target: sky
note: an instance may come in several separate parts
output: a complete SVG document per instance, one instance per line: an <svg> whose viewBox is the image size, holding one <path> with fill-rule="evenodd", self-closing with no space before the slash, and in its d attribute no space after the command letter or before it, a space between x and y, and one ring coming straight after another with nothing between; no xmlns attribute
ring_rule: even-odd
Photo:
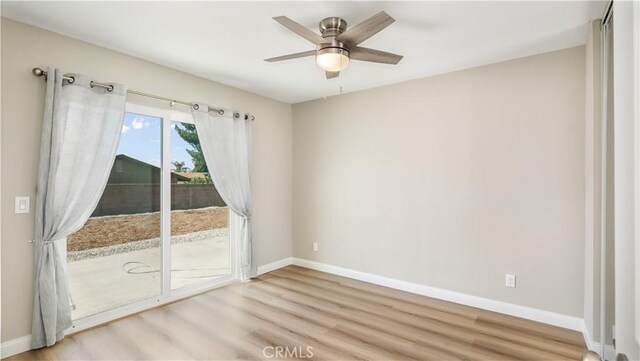
<svg viewBox="0 0 640 361"><path fill-rule="evenodd" d="M116 154L123 154L139 160L159 167L161 164L161 135L162 131L161 122L161 118L133 113L125 113L124 121L121 134L120 142ZM174 129L177 122L172 122L170 139L171 155L171 162L176 161L181 161L185 162L185 166L190 169L193 167L192 159L186 151L186 149L191 149L190 145L183 140Z"/></svg>

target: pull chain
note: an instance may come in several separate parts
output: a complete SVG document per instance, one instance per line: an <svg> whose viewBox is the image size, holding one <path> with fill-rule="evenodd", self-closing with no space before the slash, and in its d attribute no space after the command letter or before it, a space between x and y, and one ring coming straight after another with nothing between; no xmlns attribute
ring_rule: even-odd
<svg viewBox="0 0 640 361"><path fill-rule="evenodd" d="M339 87L339 94L342 94L343 92L342 81L344 73L345 72L343 72L345 68L344 65L344 59L345 58L341 57L341 66L342 72L339 77L340 82Z"/></svg>
<svg viewBox="0 0 640 361"><path fill-rule="evenodd" d="M325 79L325 73L321 68L321 75L323 78L324 79L323 84L323 100L326 100L327 98L327 94L326 96L327 91L327 87L328 79Z"/></svg>

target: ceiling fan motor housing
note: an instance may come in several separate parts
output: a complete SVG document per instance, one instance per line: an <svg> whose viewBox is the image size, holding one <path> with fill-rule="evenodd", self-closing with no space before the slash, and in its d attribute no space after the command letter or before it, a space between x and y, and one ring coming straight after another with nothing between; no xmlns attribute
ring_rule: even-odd
<svg viewBox="0 0 640 361"><path fill-rule="evenodd" d="M319 28L323 38L332 37L336 37L342 33L347 29L347 23L345 20L338 17L329 17L320 21Z"/></svg>
<svg viewBox="0 0 640 361"><path fill-rule="evenodd" d="M348 47L344 44L343 43L338 41L334 38L330 39L326 39L332 41L325 43L321 43L316 46L316 51L318 54L323 53L334 52L338 52L345 53L345 55L348 55L349 51Z"/></svg>
<svg viewBox="0 0 640 361"><path fill-rule="evenodd" d="M322 36L327 42L318 44L316 48L316 59L321 56L327 54L338 54L346 57L346 60L347 65L350 55L348 47L343 43L337 40L337 36L344 32L347 28L347 23L345 20L338 17L329 17L320 21L319 28Z"/></svg>

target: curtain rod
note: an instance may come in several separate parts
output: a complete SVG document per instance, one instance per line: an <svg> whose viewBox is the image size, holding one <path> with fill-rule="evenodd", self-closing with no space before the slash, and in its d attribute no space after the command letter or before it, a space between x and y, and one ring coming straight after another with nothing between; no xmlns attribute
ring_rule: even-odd
<svg viewBox="0 0 640 361"><path fill-rule="evenodd" d="M142 92L133 90L127 90L127 93L156 99L169 102L172 107L174 103L188 106L198 110L200 106L196 103L173 99ZM109 91L113 91L113 85L111 84L90 81L91 88L95 86L104 88ZM47 72L39 68L33 68L32 71L33 75L46 78ZM224 109L215 108L209 107L208 111L214 111L221 115L225 113ZM63 76L62 78L72 84L76 79L71 76ZM248 114L244 114L245 120L255 120L255 116ZM241 113L234 112L234 117L239 117Z"/></svg>

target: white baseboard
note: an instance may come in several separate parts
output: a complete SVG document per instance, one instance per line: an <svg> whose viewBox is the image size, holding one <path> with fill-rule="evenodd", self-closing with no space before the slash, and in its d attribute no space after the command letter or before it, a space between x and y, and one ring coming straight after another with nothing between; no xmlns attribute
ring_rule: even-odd
<svg viewBox="0 0 640 361"><path fill-rule="evenodd" d="M24 352L31 350L31 334L26 336L20 337L15 339L4 342L0 345L0 358L4 359L5 358Z"/></svg>
<svg viewBox="0 0 640 361"><path fill-rule="evenodd" d="M298 258L293 258L293 264L303 267L375 284L443 300L474 307L544 323L581 332L584 330L584 322L582 318L552 312L495 300L442 289L381 276L345 268Z"/></svg>
<svg viewBox="0 0 640 361"><path fill-rule="evenodd" d="M616 358L616 353L615 348L611 345L607 345L605 346L604 355L605 353L604 359L610 361L614 361ZM591 341L589 346L588 347L590 350L600 354L600 343L592 341Z"/></svg>
<svg viewBox="0 0 640 361"><path fill-rule="evenodd" d="M616 352L615 348L611 345L605 345L605 351L604 349L605 357L604 355L605 360L613 361L616 360ZM599 348L599 343L597 343L596 344Z"/></svg>
<svg viewBox="0 0 640 361"><path fill-rule="evenodd" d="M601 355L601 343L594 341L585 324L583 326L583 335L587 346L589 350L593 351ZM610 345L605 345L604 354L604 359L612 361L615 360L616 352L614 346Z"/></svg>
<svg viewBox="0 0 640 361"><path fill-rule="evenodd" d="M293 257L289 257L261 266L257 267L257 274L259 275L270 272L277 269L293 264Z"/></svg>

